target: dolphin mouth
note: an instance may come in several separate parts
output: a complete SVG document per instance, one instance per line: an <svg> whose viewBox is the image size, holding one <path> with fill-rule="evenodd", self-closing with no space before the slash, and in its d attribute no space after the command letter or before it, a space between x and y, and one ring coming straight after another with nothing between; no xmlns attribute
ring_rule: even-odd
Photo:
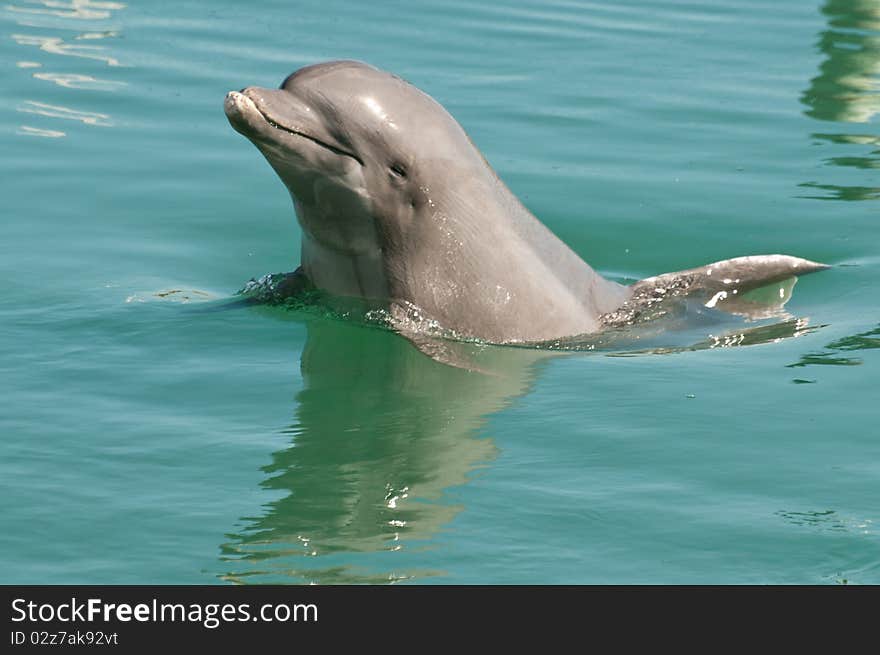
<svg viewBox="0 0 880 655"><path fill-rule="evenodd" d="M226 114L236 127L238 121L249 123L247 118L258 114L268 126L276 130L305 139L338 155L352 158L363 166L363 162L361 158L352 152L318 138L298 128L290 127L274 117L261 105L258 98L253 98L247 93L248 89L244 89L240 92L230 91L226 97L225 106Z"/></svg>
<svg viewBox="0 0 880 655"><path fill-rule="evenodd" d="M272 119L269 115L265 113L257 106L257 109L269 125L278 130L297 136L304 138L337 154L343 156L351 157L363 165L362 160L355 154L323 141L307 133L281 124Z"/></svg>

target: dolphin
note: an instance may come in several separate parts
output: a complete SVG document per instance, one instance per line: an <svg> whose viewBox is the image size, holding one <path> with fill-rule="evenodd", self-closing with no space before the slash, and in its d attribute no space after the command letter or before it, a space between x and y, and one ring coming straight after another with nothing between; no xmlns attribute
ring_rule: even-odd
<svg viewBox="0 0 880 655"><path fill-rule="evenodd" d="M674 298L697 299L708 307L738 311L736 300L751 290L828 268L825 264L786 255L752 255L652 277L627 286L602 277L542 223L507 188L459 124L435 99L399 77L361 62L344 60L309 65L290 74L277 89L250 87L227 93L224 110L233 128L250 140L261 152L289 190L302 231L301 266L277 287L290 295L312 287L335 296L360 298L386 311L394 328L418 344L420 335L430 334L502 344L539 344L638 322L656 303Z"/></svg>

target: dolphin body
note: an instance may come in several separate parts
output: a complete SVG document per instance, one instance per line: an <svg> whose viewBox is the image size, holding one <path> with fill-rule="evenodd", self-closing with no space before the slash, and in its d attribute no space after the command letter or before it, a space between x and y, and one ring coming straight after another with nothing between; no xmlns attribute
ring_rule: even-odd
<svg viewBox="0 0 880 655"><path fill-rule="evenodd" d="M528 211L500 179L455 119L433 98L396 76L357 61L333 61L305 67L288 76L277 90L253 87L227 93L224 109L232 127L254 143L290 191L302 232L301 265L278 289L293 294L311 286L335 296L365 299L388 311L395 329L419 344L419 335L431 333L501 344L538 343L596 333L606 328L634 323L654 304L675 297L695 298L709 306L738 312L736 300L751 290L823 269L826 265L786 255L761 255L735 258L692 269L659 275L625 286L603 278Z"/></svg>

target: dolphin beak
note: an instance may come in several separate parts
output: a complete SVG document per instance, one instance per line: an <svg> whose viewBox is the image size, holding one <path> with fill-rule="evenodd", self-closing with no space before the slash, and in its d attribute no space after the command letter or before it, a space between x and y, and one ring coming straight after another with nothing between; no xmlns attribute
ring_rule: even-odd
<svg viewBox="0 0 880 655"><path fill-rule="evenodd" d="M233 128L248 138L276 142L279 134L292 135L299 139L310 141L336 154L352 158L363 167L363 161L348 144L341 143L315 117L310 107L286 90L265 89L258 87L248 87L240 91L231 91L227 93L224 103L225 112Z"/></svg>
<svg viewBox="0 0 880 655"><path fill-rule="evenodd" d="M238 91L231 91L227 93L224 102L224 111L230 123L235 130L247 137L252 137L257 133L259 124L264 122L263 118L253 101L243 93Z"/></svg>

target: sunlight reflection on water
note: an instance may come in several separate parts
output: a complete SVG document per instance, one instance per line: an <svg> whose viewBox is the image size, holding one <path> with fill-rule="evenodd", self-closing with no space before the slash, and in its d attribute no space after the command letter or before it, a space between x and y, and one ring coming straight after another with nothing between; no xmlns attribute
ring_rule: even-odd
<svg viewBox="0 0 880 655"><path fill-rule="evenodd" d="M30 2L4 6L4 10L19 27L77 31L73 37L17 32L9 36L15 43L26 48L35 48L49 56L43 61L21 60L15 65L20 69L42 69L32 74L34 79L51 82L60 87L86 91L112 91L125 86L126 82L120 80L102 79L88 72L56 71L50 70L61 63L57 56L99 62L109 67L121 67L120 60L104 45L74 43L70 41L97 41L120 36L121 31L108 24L115 12L126 8L125 4L113 2L94 2L90 0L34 0ZM109 126L114 124L108 113L83 110L54 102L48 103L37 97L25 101L17 108L20 112L39 115L46 118L78 121L85 125ZM28 136L65 137L66 132L49 127L21 125L17 133Z"/></svg>

